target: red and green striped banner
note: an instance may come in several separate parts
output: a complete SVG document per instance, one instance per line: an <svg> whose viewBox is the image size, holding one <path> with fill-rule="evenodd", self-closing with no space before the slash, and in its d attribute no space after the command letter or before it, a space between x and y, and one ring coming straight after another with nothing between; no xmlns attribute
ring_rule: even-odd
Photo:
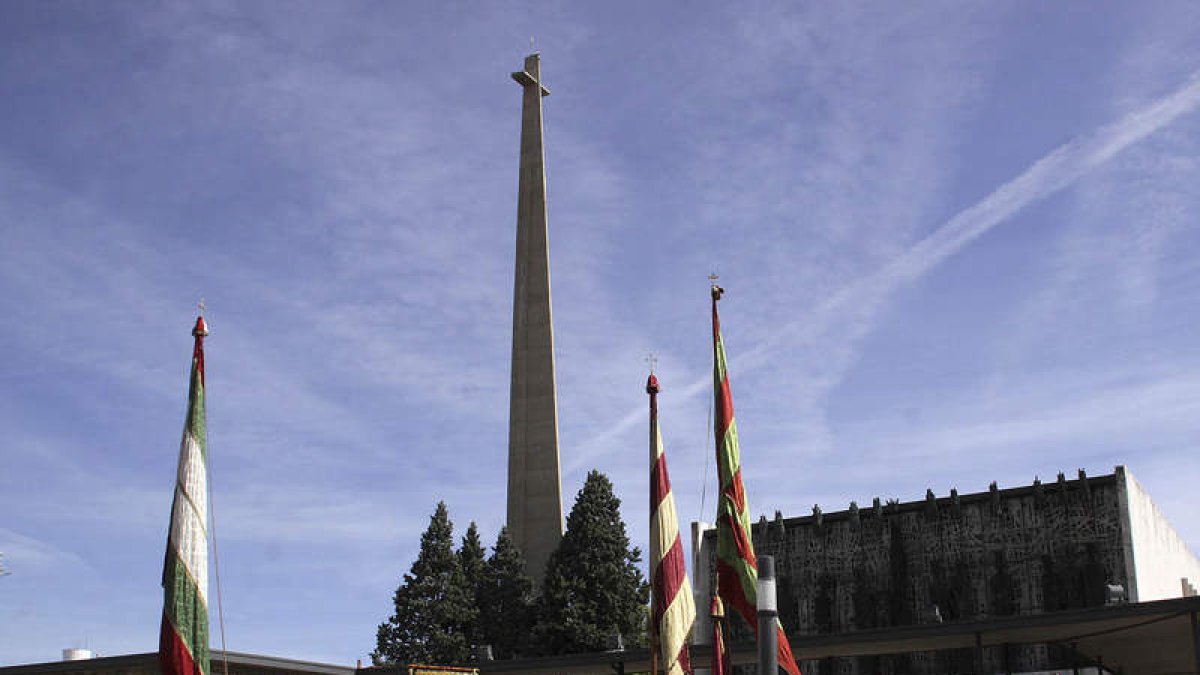
<svg viewBox="0 0 1200 675"><path fill-rule="evenodd" d="M712 285L712 317L714 349L715 431L719 489L716 520L717 534L717 580L718 594L725 604L744 619L757 636L757 563L751 536L751 521L741 474L739 446L724 347L716 304L724 291L718 286ZM781 623L777 622L779 667L791 675L801 675Z"/></svg>
<svg viewBox="0 0 1200 675"><path fill-rule="evenodd" d="M164 601L160 635L159 659L162 675L208 675L210 671L207 601L207 480L203 338L208 334L203 318L199 316L193 329L194 345L186 418L180 450L170 526L162 579Z"/></svg>

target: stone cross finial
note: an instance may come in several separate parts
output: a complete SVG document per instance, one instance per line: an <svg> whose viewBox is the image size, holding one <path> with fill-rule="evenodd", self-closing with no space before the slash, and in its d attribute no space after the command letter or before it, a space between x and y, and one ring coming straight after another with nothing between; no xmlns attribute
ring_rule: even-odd
<svg viewBox="0 0 1200 675"><path fill-rule="evenodd" d="M511 73L512 79L526 88L534 87L540 91L542 97L548 96L551 92L541 83L540 72L540 56L535 52L526 57L523 70ZM537 116L540 122L540 108ZM540 132L540 123L538 124Z"/></svg>

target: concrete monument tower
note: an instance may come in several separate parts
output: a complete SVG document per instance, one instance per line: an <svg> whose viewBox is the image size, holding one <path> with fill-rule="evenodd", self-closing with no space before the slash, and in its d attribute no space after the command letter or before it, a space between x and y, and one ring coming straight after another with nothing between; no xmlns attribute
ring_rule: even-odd
<svg viewBox="0 0 1200 675"><path fill-rule="evenodd" d="M513 339L511 373L507 525L511 535L526 557L529 573L540 585L548 558L562 537L562 510L551 303L541 98L550 94L540 81L540 57L536 52L525 59L524 69L511 75L523 88L522 119L513 316Z"/></svg>

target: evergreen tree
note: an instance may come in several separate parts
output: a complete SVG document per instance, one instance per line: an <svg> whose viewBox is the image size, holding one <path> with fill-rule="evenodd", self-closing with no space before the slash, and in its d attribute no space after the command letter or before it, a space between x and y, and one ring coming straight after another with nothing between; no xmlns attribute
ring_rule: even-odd
<svg viewBox="0 0 1200 675"><path fill-rule="evenodd" d="M501 528L491 556L486 563L479 595L480 624L483 644L491 644L496 659L507 659L529 654L529 634L534 622L534 597L533 582L526 572L526 563L519 549L512 541L506 528Z"/></svg>
<svg viewBox="0 0 1200 675"><path fill-rule="evenodd" d="M471 609L472 599L465 594L462 571L453 548L453 529L444 502L439 502L428 528L422 536L418 557L394 594L395 613L377 629L377 648L371 655L376 664L434 663L451 664L467 662L471 657L462 619Z"/></svg>
<svg viewBox="0 0 1200 675"><path fill-rule="evenodd" d="M601 651L606 649L609 637L618 634L625 636L627 642L639 642L645 633L645 607L648 601L648 587L638 567L640 550L630 547L626 529L619 512L620 500L614 495L611 482L599 471L593 470L589 474L568 517L566 531L558 547L549 559L538 609L538 619L533 632L535 645L541 654L557 654Z"/></svg>
<svg viewBox="0 0 1200 675"><path fill-rule="evenodd" d="M472 520L463 539L457 555L459 567L462 572L463 592L470 602L468 610L462 618L465 626L468 647L472 649L476 646L484 643L482 629L480 622L479 599L484 574L486 553L479 536L476 523Z"/></svg>

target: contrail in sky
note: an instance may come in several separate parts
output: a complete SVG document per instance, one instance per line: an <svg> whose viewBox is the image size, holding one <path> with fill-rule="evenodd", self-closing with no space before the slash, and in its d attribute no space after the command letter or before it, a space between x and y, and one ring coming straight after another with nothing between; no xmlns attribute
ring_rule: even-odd
<svg viewBox="0 0 1200 675"><path fill-rule="evenodd" d="M982 200L958 213L942 226L873 274L841 290L819 306L817 312L829 311L851 300L859 302L890 293L903 284L917 279L985 233L1026 207L1062 190L1105 163L1118 153L1200 106L1200 72L1192 76L1186 85L1088 136L1072 140L1044 156L1015 178L1001 186Z"/></svg>
<svg viewBox="0 0 1200 675"><path fill-rule="evenodd" d="M951 218L940 227L875 272L843 288L820 303L802 320L791 322L739 358L739 372L746 372L761 366L787 340L802 330L816 332L847 311L856 313L848 340L855 340L867 331L878 308L887 297L901 286L919 278L978 238L1026 207L1068 187L1121 152L1200 106L1200 76L1199 72L1193 74L1182 87L1087 135L1069 141L1039 159L1019 175ZM644 412L640 407L622 417L616 424L583 445L595 447L643 422ZM695 381L679 393L686 398L698 396L712 386L708 376Z"/></svg>

